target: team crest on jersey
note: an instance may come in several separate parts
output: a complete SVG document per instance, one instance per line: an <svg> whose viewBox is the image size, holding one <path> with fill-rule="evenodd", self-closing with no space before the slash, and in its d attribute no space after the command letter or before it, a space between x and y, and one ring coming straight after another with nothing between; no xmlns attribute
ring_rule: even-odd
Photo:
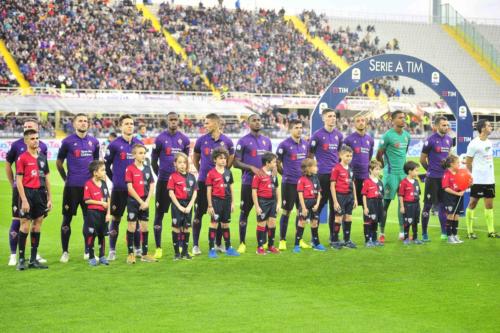
<svg viewBox="0 0 500 333"><path fill-rule="evenodd" d="M220 146L224 146L224 142L222 141L221 140Z"/></svg>
<svg viewBox="0 0 500 333"><path fill-rule="evenodd" d="M110 154L110 152L109 147L106 151L106 155L109 156Z"/></svg>
<svg viewBox="0 0 500 333"><path fill-rule="evenodd" d="M178 219L174 218L173 217L172 222L174 225L177 225L177 220Z"/></svg>
<svg viewBox="0 0 500 333"><path fill-rule="evenodd" d="M77 146L77 145L76 141L73 145L76 146Z"/></svg>
<svg viewBox="0 0 500 333"><path fill-rule="evenodd" d="M369 140L368 141L367 139L366 144L369 145Z"/></svg>
<svg viewBox="0 0 500 333"><path fill-rule="evenodd" d="M148 180L150 178L150 174L149 173L145 173L145 178Z"/></svg>
<svg viewBox="0 0 500 333"><path fill-rule="evenodd" d="M88 144L90 146L92 146L92 143L89 139Z"/></svg>
<svg viewBox="0 0 500 333"><path fill-rule="evenodd" d="M182 139L178 139L178 141L177 141L180 146L182 143Z"/></svg>
<svg viewBox="0 0 500 333"><path fill-rule="evenodd" d="M311 142L311 146L314 147L316 146L316 140L312 140Z"/></svg>
<svg viewBox="0 0 500 333"><path fill-rule="evenodd" d="M13 206L12 208L14 213L18 210L17 206Z"/></svg>
<svg viewBox="0 0 500 333"><path fill-rule="evenodd" d="M131 212L128 214L129 220L133 220L135 217L135 213Z"/></svg>
<svg viewBox="0 0 500 333"><path fill-rule="evenodd" d="M189 183L190 188L192 185L193 187L194 181L190 180Z"/></svg>
<svg viewBox="0 0 500 333"><path fill-rule="evenodd" d="M108 194L108 190L107 189L103 189L105 190L103 191L105 196L109 195Z"/></svg>
<svg viewBox="0 0 500 333"><path fill-rule="evenodd" d="M229 182L230 178L230 176L225 176L226 183L227 182Z"/></svg>
<svg viewBox="0 0 500 333"><path fill-rule="evenodd" d="M236 147L237 150L241 150L241 146L239 143Z"/></svg>
<svg viewBox="0 0 500 333"><path fill-rule="evenodd" d="M40 165L42 169L43 167L44 169L45 163L44 161L40 161Z"/></svg>

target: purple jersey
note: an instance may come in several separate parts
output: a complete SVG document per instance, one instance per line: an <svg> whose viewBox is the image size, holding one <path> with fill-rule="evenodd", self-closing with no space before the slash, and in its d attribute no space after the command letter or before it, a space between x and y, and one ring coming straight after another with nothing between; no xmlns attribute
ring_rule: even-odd
<svg viewBox="0 0 500 333"><path fill-rule="evenodd" d="M307 143L302 137L298 143L290 137L280 143L277 149L278 160L281 161L283 170L282 175L282 183L297 184L299 179L302 175L301 166L302 161L307 157L308 147Z"/></svg>
<svg viewBox="0 0 500 333"><path fill-rule="evenodd" d="M90 163L94 160L99 160L99 150L100 152L99 142L97 139L91 136L87 135L83 138L81 138L75 134L71 134L63 140L57 156L57 159L62 161L67 160L67 170L68 170L66 182L67 186L83 187L87 181L92 176L88 168Z"/></svg>
<svg viewBox="0 0 500 333"><path fill-rule="evenodd" d="M263 135L254 136L251 132L238 140L236 147L235 158L237 158L242 162L260 169L262 166L262 155L267 151L272 151L272 145L270 139ZM244 170L242 177L242 184L251 185L254 176L252 172L248 170Z"/></svg>
<svg viewBox="0 0 500 333"><path fill-rule="evenodd" d="M374 141L372 137L367 134L361 136L358 132L354 132L345 138L344 144L352 148L353 152L353 157L350 166L352 169L354 174L354 178L359 179L367 179L369 176L369 164L373 154L374 145Z"/></svg>
<svg viewBox="0 0 500 333"><path fill-rule="evenodd" d="M312 135L309 146L309 151L314 154L318 164L318 174L330 174L335 165L339 162L338 152L342 145L343 141L343 136L341 132L336 129L329 133L325 128L321 128Z"/></svg>
<svg viewBox="0 0 500 333"><path fill-rule="evenodd" d="M198 177L198 181L205 182L208 172L215 167L214 163L211 156L213 149L220 147L226 148L230 155L234 155L234 146L232 140L228 137L223 134L216 140L209 134L205 134L196 140L194 148L194 153L200 154L200 168Z"/></svg>
<svg viewBox="0 0 500 333"><path fill-rule="evenodd" d="M178 131L172 134L167 130L159 134L156 139L154 145L152 152L152 156L159 159L159 172L158 179L164 181L168 181L170 175L175 171L174 160L176 153L182 152L189 156L190 145L190 141L188 137L182 133Z"/></svg>
<svg viewBox="0 0 500 333"><path fill-rule="evenodd" d="M10 148L6 155L6 161L10 163L11 165L15 163L20 155L24 153L27 149L27 147L24 141L24 138L22 138L17 140L12 143ZM47 145L41 141L39 143L39 149L40 153L45 155L46 157L47 155ZM15 172L14 174L14 183L13 187L16 187L15 176Z"/></svg>
<svg viewBox="0 0 500 333"><path fill-rule="evenodd" d="M427 176L431 178L442 178L444 174L445 170L440 163L448 156L453 145L453 140L447 135L442 136L437 133L435 133L427 138L422 149L422 153L428 154L428 165Z"/></svg>
<svg viewBox="0 0 500 333"><path fill-rule="evenodd" d="M104 159L105 160L107 172L109 178L109 171L112 171L112 176L113 190L127 190L127 184L125 181L125 171L128 165L132 164L134 160L132 153L132 149L135 144L143 144L140 140L135 137L132 138L130 143L125 140L122 136L120 136L108 145Z"/></svg>

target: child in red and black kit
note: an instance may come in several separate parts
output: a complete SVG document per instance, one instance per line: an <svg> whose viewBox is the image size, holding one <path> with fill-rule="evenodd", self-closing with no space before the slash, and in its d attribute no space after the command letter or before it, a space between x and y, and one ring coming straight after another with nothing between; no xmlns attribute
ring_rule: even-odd
<svg viewBox="0 0 500 333"><path fill-rule="evenodd" d="M197 196L198 187L196 177L192 174L188 172L189 168L188 156L180 151L175 155L174 160L175 172L170 175L167 185L168 192L172 202L171 210L172 222L172 239L174 251L174 260L184 259L191 260L192 258L188 251L188 247L191 227L192 223L192 212ZM180 247L182 252L178 251Z"/></svg>
<svg viewBox="0 0 500 333"><path fill-rule="evenodd" d="M403 225L404 229L404 245L410 245L409 232L410 224L412 227L412 234L413 232L412 242L419 245L424 243L418 239L418 226L420 215L420 187L417 179L418 177L418 168L419 166L416 162L410 161L405 163L404 167L404 171L408 176L402 180L400 184L398 193L400 202L400 211L403 215L404 221Z"/></svg>
<svg viewBox="0 0 500 333"><path fill-rule="evenodd" d="M231 172L227 167L227 163L229 156L229 152L224 148L220 147L213 150L212 157L215 167L208 172L206 180L207 193L208 211L212 218L209 231L209 258L214 259L218 257L215 248L215 242L218 225L221 225L222 232L225 243L226 251L226 256L239 256L240 254L231 246L230 235L230 230L231 214L234 210L233 199L233 177Z"/></svg>
<svg viewBox="0 0 500 333"><path fill-rule="evenodd" d="M105 235L107 231L107 223L111 222L110 207L110 194L106 184L106 173L104 161L99 161L95 160L90 163L89 168L92 178L85 183L84 190L84 200L87 207L87 212L84 224L84 229L86 241L86 245L89 255L89 266L97 266L97 261L94 252L94 242L97 235L99 247L99 263L103 265L110 265L105 255Z"/></svg>
<svg viewBox="0 0 500 333"><path fill-rule="evenodd" d="M330 181L331 183L330 188L334 204L335 214L335 220L333 237L331 241L331 248L340 249L343 247L352 248L356 248L356 244L351 241L351 236L352 214L353 209L357 207L356 191L353 191L354 185L353 176L353 172L349 165L352 160L353 152L349 146L344 145L339 152L339 156L341 160L332 170ZM341 224L342 224L344 242L339 241L338 237Z"/></svg>
<svg viewBox="0 0 500 333"><path fill-rule="evenodd" d="M263 176L254 175L252 182L252 198L257 214L257 237L258 245L256 253L259 255L266 255L264 248L264 242L266 230L266 225L268 230L268 253L277 254L281 252L274 246L274 242L276 227L276 217L280 210L280 192L277 191L278 185L278 179L275 173L277 162L277 156L271 152L267 152L262 155L262 169L266 174Z"/></svg>
<svg viewBox="0 0 500 333"><path fill-rule="evenodd" d="M458 237L457 233L459 216L464 213L462 197L463 197L465 191L460 191L455 179L455 175L459 169L459 158L454 155L449 155L442 163L444 168L446 169L442 179L442 187L444 191L443 198L443 202L447 215L447 220L446 227L449 244L455 244L464 243Z"/></svg>
<svg viewBox="0 0 500 333"><path fill-rule="evenodd" d="M380 161L372 160L369 166L369 178L364 180L361 192L362 195L363 205L365 247L383 246L384 245L377 240L377 231L378 225L381 221L384 214L383 201L383 184L380 179L381 165Z"/></svg>
<svg viewBox="0 0 500 333"><path fill-rule="evenodd" d="M319 213L318 209L321 198L321 189L319 180L317 174L318 169L316 160L309 158L307 158L302 161L301 167L303 175L299 179L297 185L297 189L299 200L299 219L296 230L295 245L293 251L295 253L300 253L301 249L300 242L301 242L305 224L308 220L311 224L311 228L313 249L319 251L325 251L325 248L319 241L318 229Z"/></svg>

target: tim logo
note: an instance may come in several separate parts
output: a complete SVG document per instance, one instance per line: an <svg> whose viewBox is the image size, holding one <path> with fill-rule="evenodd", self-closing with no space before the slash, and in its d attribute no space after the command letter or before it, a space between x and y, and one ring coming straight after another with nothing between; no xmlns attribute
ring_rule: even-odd
<svg viewBox="0 0 500 333"><path fill-rule="evenodd" d="M456 97L457 95L456 91L442 91L442 96L445 97Z"/></svg>
<svg viewBox="0 0 500 333"><path fill-rule="evenodd" d="M462 118L466 118L467 116L467 108L463 105L459 107L459 117Z"/></svg>
<svg viewBox="0 0 500 333"><path fill-rule="evenodd" d="M431 83L434 85L438 85L440 82L440 76L439 72L432 72L431 77Z"/></svg>
<svg viewBox="0 0 500 333"><path fill-rule="evenodd" d="M361 70L358 68L354 68L352 71L352 80L355 81L360 81L361 75Z"/></svg>
<svg viewBox="0 0 500 333"><path fill-rule="evenodd" d="M332 91L335 95L336 94L348 93L348 88L346 87L332 87Z"/></svg>
<svg viewBox="0 0 500 333"><path fill-rule="evenodd" d="M471 137L464 137L460 136L459 138L458 136L458 142L471 142Z"/></svg>

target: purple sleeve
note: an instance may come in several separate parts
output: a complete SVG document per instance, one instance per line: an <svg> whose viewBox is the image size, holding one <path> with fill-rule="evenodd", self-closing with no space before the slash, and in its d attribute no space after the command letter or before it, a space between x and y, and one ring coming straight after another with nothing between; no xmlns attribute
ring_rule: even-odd
<svg viewBox="0 0 500 333"><path fill-rule="evenodd" d="M94 149L93 156L94 160L99 160L100 156L100 144L98 140L96 139L94 139L95 143L95 147Z"/></svg>
<svg viewBox="0 0 500 333"><path fill-rule="evenodd" d="M156 137L154 144L154 148L152 150L152 158L158 158L160 154L161 148L161 139L159 135L158 137Z"/></svg>
<svg viewBox="0 0 500 333"><path fill-rule="evenodd" d="M11 145L10 149L9 150L6 155L6 161L12 164L16 162L16 149L14 145Z"/></svg>
<svg viewBox="0 0 500 333"><path fill-rule="evenodd" d="M69 148L68 150L68 145L67 140L63 140L60 148L57 155L57 160L59 160L64 161L66 158L68 154Z"/></svg>
<svg viewBox="0 0 500 333"><path fill-rule="evenodd" d="M429 137L424 143L423 147L422 148L422 153L427 154L427 155L431 152L432 148L432 144L429 139Z"/></svg>
<svg viewBox="0 0 500 333"><path fill-rule="evenodd" d="M194 149L194 153L196 153L200 154L201 152L201 137L197 139L195 143Z"/></svg>
<svg viewBox="0 0 500 333"><path fill-rule="evenodd" d="M234 145L232 140L228 137L227 138L227 150L228 148L229 155L234 155L235 153Z"/></svg>
<svg viewBox="0 0 500 333"><path fill-rule="evenodd" d="M277 149L276 154L278 158L278 160L282 162L283 161L284 153L285 155L285 150L283 146L283 143L284 142L280 143Z"/></svg>
<svg viewBox="0 0 500 333"><path fill-rule="evenodd" d="M370 138L370 143L369 158L371 160L373 156L374 148L374 139L372 138Z"/></svg>
<svg viewBox="0 0 500 333"><path fill-rule="evenodd" d="M240 160L242 160L244 153L244 144L243 139L239 139L237 142L236 148L235 151L235 158L237 158Z"/></svg>
<svg viewBox="0 0 500 333"><path fill-rule="evenodd" d="M339 131L339 136L338 140L339 142L338 147L339 152L341 148L342 147L344 138L342 133L339 130L338 133Z"/></svg>
<svg viewBox="0 0 500 333"><path fill-rule="evenodd" d="M318 141L316 133L316 131L312 136L309 141L309 153L315 153L318 145Z"/></svg>
<svg viewBox="0 0 500 333"><path fill-rule="evenodd" d="M183 152L187 155L189 156L190 148L190 140L186 135L184 138L184 143Z"/></svg>

